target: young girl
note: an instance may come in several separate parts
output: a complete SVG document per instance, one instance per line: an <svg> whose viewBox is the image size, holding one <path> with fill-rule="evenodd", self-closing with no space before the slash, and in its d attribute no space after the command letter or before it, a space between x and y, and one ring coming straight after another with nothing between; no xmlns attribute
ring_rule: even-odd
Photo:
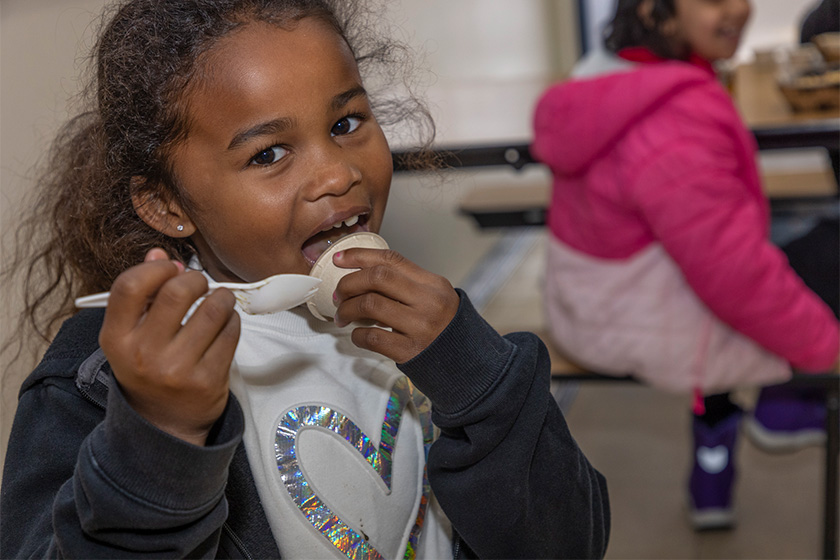
<svg viewBox="0 0 840 560"><path fill-rule="evenodd" d="M448 282L388 250L348 249L333 258L338 267L359 269L337 284L335 322L320 322L303 307L264 315L244 314L229 290L215 291L190 311L207 290L207 280L249 282L280 273L307 273L328 244L355 231L377 231L382 223L392 172L391 154L378 120L404 111L391 100L382 114L367 93L359 71L395 52L386 44L371 44L361 4L323 0L128 0L117 5L96 47L96 105L71 125L60 139L42 200L52 206L52 240L37 259L56 282L33 300L111 289L107 311L85 310L66 321L40 364L23 385L5 465L2 492L2 557L211 557L284 558L602 557L610 528L605 483L577 448L550 394L547 352L532 334L498 335ZM360 319L385 328L348 327Z"/></svg>
<svg viewBox="0 0 840 560"><path fill-rule="evenodd" d="M830 309L808 288L789 265L784 254L768 241L769 209L755 164L756 146L727 93L717 82L711 63L734 55L751 10L748 0L620 0L604 41L606 48L580 62L571 81L549 88L536 107L533 152L552 169L554 183L549 215L550 238L546 278L547 313L555 342L573 359L600 371L633 374L659 388L707 395L697 400L693 422L696 457L689 482L692 520L697 528L729 527L733 523L731 494L734 472L733 454L740 410L724 392L740 385L780 382L790 378L791 366L813 372L826 371L838 358L838 324ZM811 437L821 421L809 406L799 427L781 435Z"/></svg>

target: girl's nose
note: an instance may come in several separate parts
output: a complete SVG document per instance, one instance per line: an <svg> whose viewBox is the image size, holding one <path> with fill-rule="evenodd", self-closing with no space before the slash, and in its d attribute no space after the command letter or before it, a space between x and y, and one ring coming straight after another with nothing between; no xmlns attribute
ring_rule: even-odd
<svg viewBox="0 0 840 560"><path fill-rule="evenodd" d="M362 175L358 166L350 160L340 147L334 146L320 154L311 163L312 167L306 193L308 199L315 200L325 196L340 196L344 194L361 181Z"/></svg>

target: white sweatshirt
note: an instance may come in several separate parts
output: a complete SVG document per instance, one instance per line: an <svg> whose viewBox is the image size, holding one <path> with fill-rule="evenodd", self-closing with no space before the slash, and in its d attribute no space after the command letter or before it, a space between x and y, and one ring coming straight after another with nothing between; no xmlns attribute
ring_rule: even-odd
<svg viewBox="0 0 840 560"><path fill-rule="evenodd" d="M312 317L303 307L268 315L242 314L241 336L231 371L231 389L241 403L246 419L244 442L256 485L281 555L286 558L402 558L414 550L419 558L451 558L451 527L431 495L425 469L425 455L433 437L428 400L415 389L389 358L357 348L350 340L351 328L341 329Z"/></svg>

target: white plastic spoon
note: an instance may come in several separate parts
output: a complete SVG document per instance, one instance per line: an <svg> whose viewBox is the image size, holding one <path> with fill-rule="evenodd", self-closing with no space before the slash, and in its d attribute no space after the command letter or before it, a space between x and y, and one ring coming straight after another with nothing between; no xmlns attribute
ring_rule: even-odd
<svg viewBox="0 0 840 560"><path fill-rule="evenodd" d="M321 283L321 279L306 275L292 274L280 274L252 283L246 283L208 282L208 290L205 297L217 289L223 287L231 290L243 311L250 314L262 314L282 311L289 309L306 302L318 291L318 287ZM111 292L103 292L82 297L75 300L75 307L80 308L106 307Z"/></svg>

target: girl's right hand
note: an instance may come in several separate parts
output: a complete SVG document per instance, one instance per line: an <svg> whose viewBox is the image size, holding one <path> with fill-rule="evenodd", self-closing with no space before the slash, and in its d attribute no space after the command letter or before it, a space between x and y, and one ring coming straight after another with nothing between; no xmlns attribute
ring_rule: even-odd
<svg viewBox="0 0 840 560"><path fill-rule="evenodd" d="M129 403L140 415L165 432L196 445L204 445L209 431L226 408L229 388L229 370L238 340L240 328L239 315L234 311L235 298L229 290L221 289L207 297L182 327L181 321L194 302L207 291L207 280L197 271L183 271L183 266L170 260L162 249L152 249L146 256L144 263L126 270L114 282L99 339L100 344Z"/></svg>

